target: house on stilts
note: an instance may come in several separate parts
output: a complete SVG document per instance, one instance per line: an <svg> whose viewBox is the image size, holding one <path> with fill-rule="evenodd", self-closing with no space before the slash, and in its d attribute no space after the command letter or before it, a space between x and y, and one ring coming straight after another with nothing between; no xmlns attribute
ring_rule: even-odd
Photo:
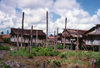
<svg viewBox="0 0 100 68"><path fill-rule="evenodd" d="M30 38L31 34L30 36L31 32L31 29L23 29L23 36L21 39L22 33L22 29L16 28L11 28L11 37L10 38L11 42L16 44L18 42L21 46L21 42L27 45L30 43ZM33 29L32 32L32 44L36 44L43 45L45 41L46 35L43 31L44 30L39 30ZM20 40L22 39L22 41Z"/></svg>

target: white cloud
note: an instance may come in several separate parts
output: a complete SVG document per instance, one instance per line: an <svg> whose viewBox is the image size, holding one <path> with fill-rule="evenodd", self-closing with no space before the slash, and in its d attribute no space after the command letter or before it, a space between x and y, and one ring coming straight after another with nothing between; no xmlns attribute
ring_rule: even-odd
<svg viewBox="0 0 100 68"><path fill-rule="evenodd" d="M54 22L52 22L50 18L51 18L50 14L49 15L49 33L53 33L54 29L55 31L58 26L59 28L59 32L61 32L64 27L65 18L67 17L68 19L67 28L76 29L89 29L100 22L99 18L100 16L100 9L98 9L97 14L91 16L87 11L84 11L81 7L80 9L80 4L75 0L56 0L56 2L55 2L52 0L9 0L9 3L8 0L2 0L2 2L0 4L0 28L4 29L10 27L8 28L14 27L18 28L19 27L21 28L22 13L20 12L16 12L16 8L20 8L21 10L25 12L25 17L24 24L25 28L31 28L32 24L33 26L33 28L38 29L42 29L45 33L46 23L45 25L46 21L46 12L48 9L49 13L52 12L54 12L60 15L62 17L58 19Z"/></svg>

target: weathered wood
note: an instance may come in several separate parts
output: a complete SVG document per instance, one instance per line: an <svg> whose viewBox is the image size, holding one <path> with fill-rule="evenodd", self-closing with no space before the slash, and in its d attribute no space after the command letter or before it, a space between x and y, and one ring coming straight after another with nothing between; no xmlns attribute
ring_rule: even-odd
<svg viewBox="0 0 100 68"><path fill-rule="evenodd" d="M67 26L67 18L65 18L65 30Z"/></svg>
<svg viewBox="0 0 100 68"><path fill-rule="evenodd" d="M46 13L46 48L48 48L48 10Z"/></svg>
<svg viewBox="0 0 100 68"><path fill-rule="evenodd" d="M63 49L65 49L66 43L66 37L64 32L64 42ZM65 18L65 29L66 31L67 23L67 18Z"/></svg>
<svg viewBox="0 0 100 68"><path fill-rule="evenodd" d="M78 29L77 31L77 37L76 46L76 50L79 50L79 36L78 38L79 34L78 36Z"/></svg>
<svg viewBox="0 0 100 68"><path fill-rule="evenodd" d="M38 44L38 31L36 31L36 47Z"/></svg>
<svg viewBox="0 0 100 68"><path fill-rule="evenodd" d="M41 67L42 68L46 68L46 64L45 61L43 61Z"/></svg>
<svg viewBox="0 0 100 68"><path fill-rule="evenodd" d="M17 31L17 50L19 50L19 31Z"/></svg>
<svg viewBox="0 0 100 68"><path fill-rule="evenodd" d="M58 46L57 40L58 42L58 27L57 29L57 33L55 43L56 43L54 47L55 52L57 49L57 44Z"/></svg>
<svg viewBox="0 0 100 68"><path fill-rule="evenodd" d="M21 41L21 48L23 45L23 35L24 23L24 11L22 14L22 28L21 32L22 30Z"/></svg>
<svg viewBox="0 0 100 68"><path fill-rule="evenodd" d="M30 55L32 51L32 36L33 30L33 26L31 27L30 36L30 42L29 51Z"/></svg>

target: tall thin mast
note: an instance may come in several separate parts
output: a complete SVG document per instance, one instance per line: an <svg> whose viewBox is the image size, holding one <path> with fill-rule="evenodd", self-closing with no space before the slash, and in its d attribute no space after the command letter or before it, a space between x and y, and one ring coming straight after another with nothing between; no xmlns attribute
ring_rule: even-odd
<svg viewBox="0 0 100 68"><path fill-rule="evenodd" d="M46 13L46 48L48 48L48 10Z"/></svg>

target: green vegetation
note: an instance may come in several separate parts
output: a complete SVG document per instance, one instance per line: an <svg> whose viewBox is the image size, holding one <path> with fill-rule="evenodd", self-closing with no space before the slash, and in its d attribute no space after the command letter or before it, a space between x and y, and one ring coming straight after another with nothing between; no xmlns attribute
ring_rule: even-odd
<svg viewBox="0 0 100 68"><path fill-rule="evenodd" d="M60 52L54 51L54 49L50 48L46 49L48 48L36 47L38 48L32 48L32 55L31 56L29 55L29 51L27 47L25 51L23 48L16 51L9 52L11 53L8 55L16 56L26 56L30 57L34 56L55 56L59 55Z"/></svg>
<svg viewBox="0 0 100 68"><path fill-rule="evenodd" d="M96 65L99 65L100 63L100 52L84 51L72 51L68 50L68 51L61 53L60 56L62 58L61 62L65 63L74 64L83 64L88 65L89 64L89 60L95 59L96 61ZM87 62L86 63L86 61L87 61Z"/></svg>
<svg viewBox="0 0 100 68"><path fill-rule="evenodd" d="M9 43L10 42L10 38L5 38L3 39L5 43Z"/></svg>
<svg viewBox="0 0 100 68"><path fill-rule="evenodd" d="M10 48L5 46L0 46L0 50L10 50Z"/></svg>
<svg viewBox="0 0 100 68"><path fill-rule="evenodd" d="M56 66L61 67L61 62L58 60L54 60L53 62Z"/></svg>
<svg viewBox="0 0 100 68"><path fill-rule="evenodd" d="M63 45L62 44L58 44L57 47L57 49L63 49Z"/></svg>
<svg viewBox="0 0 100 68"><path fill-rule="evenodd" d="M0 68L12 68L10 66L6 65L1 62L0 63Z"/></svg>

